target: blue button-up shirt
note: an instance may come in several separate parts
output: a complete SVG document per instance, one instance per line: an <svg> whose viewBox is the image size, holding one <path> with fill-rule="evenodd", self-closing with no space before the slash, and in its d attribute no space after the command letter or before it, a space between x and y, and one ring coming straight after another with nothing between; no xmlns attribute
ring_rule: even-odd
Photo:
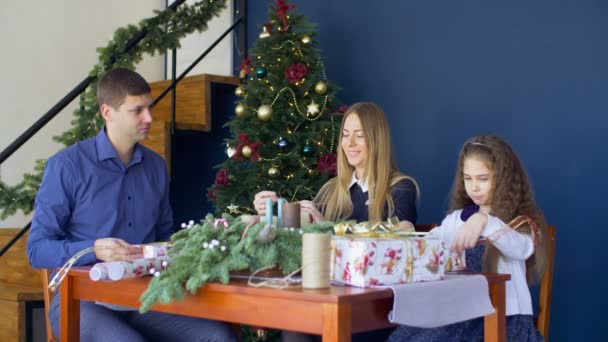
<svg viewBox="0 0 608 342"><path fill-rule="evenodd" d="M35 200L35 209L31 229L27 243L27 253L32 266L38 268L54 268L59 267L75 254L84 249L93 246L96 239L112 237L122 239L131 244L137 244L168 240L173 230L172 212L169 201L169 181L164 160L157 154L138 143L135 147L129 166L124 165L110 142L104 128L96 137L85 140L67 148L48 159L43 179ZM76 265L85 265L97 262L94 253L90 253L79 259Z"/></svg>

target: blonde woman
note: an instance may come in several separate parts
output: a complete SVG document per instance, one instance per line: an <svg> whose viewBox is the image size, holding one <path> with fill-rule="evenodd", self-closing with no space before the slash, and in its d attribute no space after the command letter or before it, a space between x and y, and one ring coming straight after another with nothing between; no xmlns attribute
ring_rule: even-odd
<svg viewBox="0 0 608 342"><path fill-rule="evenodd" d="M341 125L340 148L337 153L337 176L329 180L321 189L313 201L300 201L301 210L312 217L313 222L347 220L379 222L395 216L399 218L401 228L413 227L417 218L416 203L418 187L414 179L400 172L393 158L389 127L385 114L375 103L361 102L350 106L345 113ZM265 215L266 210L265 205L267 197L276 202L277 194L271 191L263 191L256 194L253 203L259 215Z"/></svg>

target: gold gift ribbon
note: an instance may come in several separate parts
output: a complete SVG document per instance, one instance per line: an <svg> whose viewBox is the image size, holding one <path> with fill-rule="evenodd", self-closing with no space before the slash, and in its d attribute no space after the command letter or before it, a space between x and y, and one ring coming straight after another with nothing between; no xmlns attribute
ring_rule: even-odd
<svg viewBox="0 0 608 342"><path fill-rule="evenodd" d="M358 237L367 237L400 238L418 236L423 236L428 234L428 232L417 232L413 230L404 230L398 228L399 220L397 217L391 217L386 222L382 222L371 224L368 222L364 222L358 223L352 220L338 223L334 225L334 233L338 236L344 236L348 234Z"/></svg>

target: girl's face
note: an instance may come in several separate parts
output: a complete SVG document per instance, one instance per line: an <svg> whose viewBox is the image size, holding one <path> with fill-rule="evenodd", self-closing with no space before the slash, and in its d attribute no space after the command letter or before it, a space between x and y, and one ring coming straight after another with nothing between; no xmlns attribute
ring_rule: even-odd
<svg viewBox="0 0 608 342"><path fill-rule="evenodd" d="M474 157L469 157L464 160L463 171L464 184L467 194L477 206L478 204L482 210L489 213L494 185L494 171L488 168L487 163Z"/></svg>
<svg viewBox="0 0 608 342"><path fill-rule="evenodd" d="M353 166L356 170L357 177L360 178L365 167L366 163L368 149L366 143L362 126L359 118L356 113L348 115L344 123L341 141L341 146L347 158L349 165Z"/></svg>

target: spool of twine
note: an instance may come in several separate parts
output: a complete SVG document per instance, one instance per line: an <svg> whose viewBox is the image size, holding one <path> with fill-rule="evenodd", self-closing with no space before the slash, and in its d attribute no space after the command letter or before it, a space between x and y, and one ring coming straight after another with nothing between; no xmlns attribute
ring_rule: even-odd
<svg viewBox="0 0 608 342"><path fill-rule="evenodd" d="M293 203L289 203L285 202L282 209L283 213L283 226L289 228L293 227L294 228L301 228L300 215L300 204L297 202Z"/></svg>
<svg viewBox="0 0 608 342"><path fill-rule="evenodd" d="M331 235L327 234L309 233L303 234L302 249L302 288L325 288L330 286L330 262L331 240Z"/></svg>

